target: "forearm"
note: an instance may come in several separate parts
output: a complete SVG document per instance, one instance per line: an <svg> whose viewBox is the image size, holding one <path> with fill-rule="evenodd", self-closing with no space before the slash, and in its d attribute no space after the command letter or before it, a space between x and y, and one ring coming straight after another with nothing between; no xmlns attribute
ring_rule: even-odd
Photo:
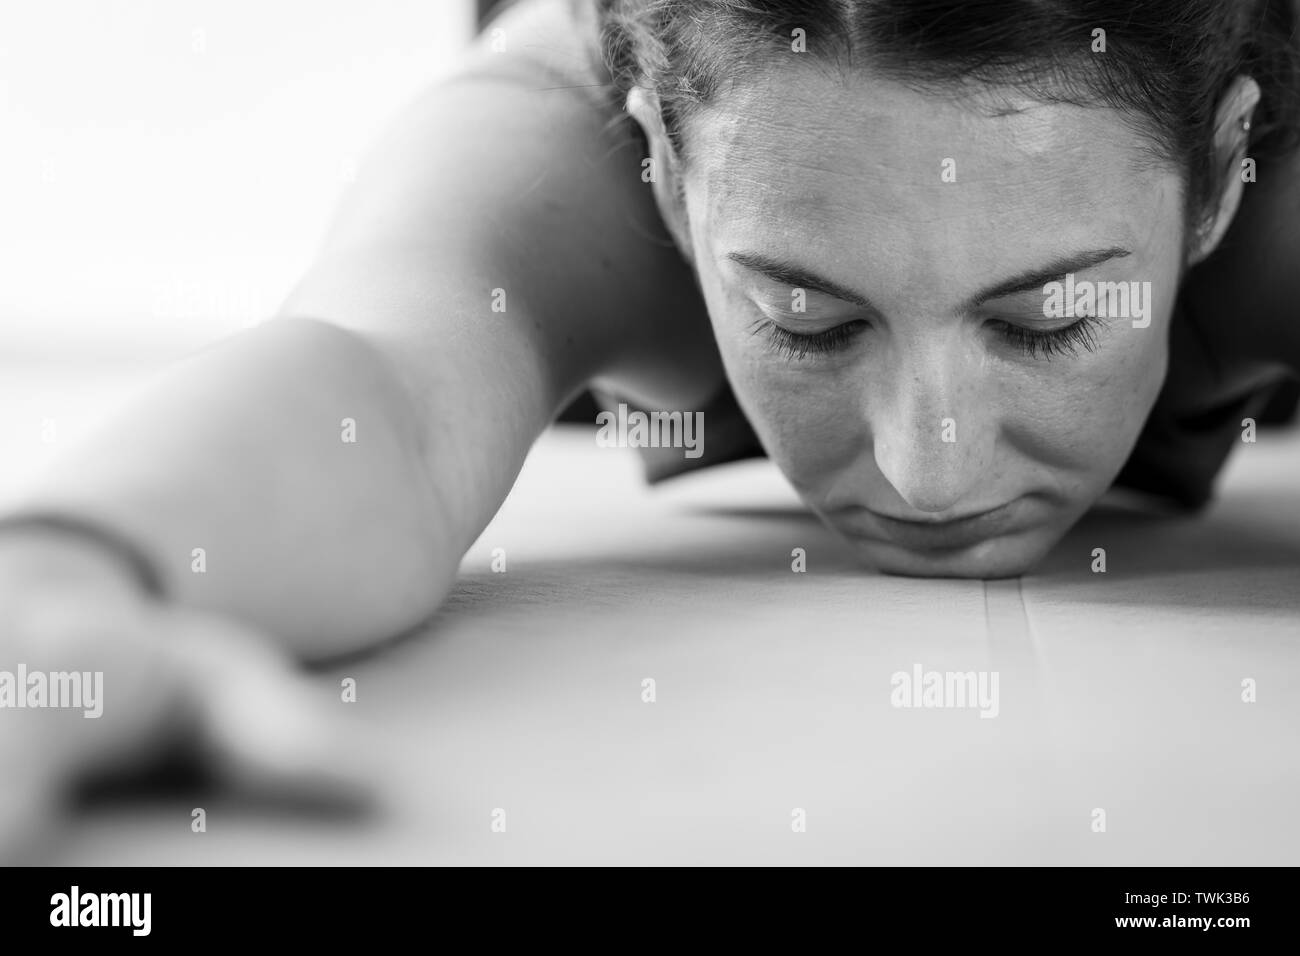
<svg viewBox="0 0 1300 956"><path fill-rule="evenodd" d="M386 360L361 337L320 322L279 320L248 331L180 363L102 426L93 439L68 451L45 472L17 507L78 512L101 520L139 544L158 567L170 597L182 604L229 614L267 632L308 658L368 645L416 624L435 609L453 577L461 553L449 537L428 469L420 417Z"/></svg>

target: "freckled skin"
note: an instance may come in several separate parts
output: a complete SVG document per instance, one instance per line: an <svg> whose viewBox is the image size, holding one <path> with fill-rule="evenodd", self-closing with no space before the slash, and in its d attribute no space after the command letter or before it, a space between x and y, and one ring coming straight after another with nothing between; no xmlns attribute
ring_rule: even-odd
<svg viewBox="0 0 1300 956"><path fill-rule="evenodd" d="M957 518L1013 502L1015 519L1004 533L948 550L901 545L884 530L854 526L851 536L865 563L892 573L990 577L1019 574L1031 568L1110 485L1133 447L1165 377L1169 323L1180 273L1184 234L1179 172L1145 162L1144 141L1112 111L1018 100L1003 91L996 101L924 94L870 76L842 77L792 64L725 93L689 121L683 182L690 249L728 376L764 447L811 507L840 530L849 530L834 512L855 505L900 518ZM1042 315L1042 291L1017 294L962 315L960 303L996 282L1040 268L1062 255L1118 245L1133 253L1076 274L1079 280L1150 282L1154 301L1149 328L1133 329L1131 318L1104 319L1097 350L1044 356L1026 355L989 320L999 319L1046 331L1072 322ZM753 324L790 305L790 289L722 258L731 251L750 251L797 263L871 300L880 314L835 353L792 359L773 351ZM863 317L863 308L810 290L804 315L779 320L790 331L809 335ZM956 161L956 183L940 179L945 158ZM943 419L954 421L956 442L943 442ZM993 116L1009 100L1020 112Z"/></svg>

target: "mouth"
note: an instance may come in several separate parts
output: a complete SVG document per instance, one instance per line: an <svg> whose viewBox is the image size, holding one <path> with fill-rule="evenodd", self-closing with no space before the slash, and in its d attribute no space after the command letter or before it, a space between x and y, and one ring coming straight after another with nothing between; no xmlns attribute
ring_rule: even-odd
<svg viewBox="0 0 1300 956"><path fill-rule="evenodd" d="M862 506L849 507L835 515L836 523L853 537L865 538L921 551L945 551L967 548L1011 530L1016 522L1016 500L987 510L949 518L904 518L883 514Z"/></svg>

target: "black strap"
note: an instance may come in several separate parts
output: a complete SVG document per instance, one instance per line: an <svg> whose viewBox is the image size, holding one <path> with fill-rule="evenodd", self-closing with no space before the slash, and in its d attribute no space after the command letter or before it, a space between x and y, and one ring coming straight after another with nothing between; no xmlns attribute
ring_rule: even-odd
<svg viewBox="0 0 1300 956"><path fill-rule="evenodd" d="M122 534L95 520L71 513L47 511L23 511L0 516L0 534L10 530L33 530L62 532L88 539L115 553L129 565L143 590L151 596L160 600L165 598L166 592L156 565L141 548Z"/></svg>

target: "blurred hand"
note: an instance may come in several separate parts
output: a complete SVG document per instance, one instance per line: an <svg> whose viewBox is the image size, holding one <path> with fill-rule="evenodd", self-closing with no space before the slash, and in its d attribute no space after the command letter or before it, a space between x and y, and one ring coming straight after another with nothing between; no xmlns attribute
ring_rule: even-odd
<svg viewBox="0 0 1300 956"><path fill-rule="evenodd" d="M21 664L28 673L79 672L91 696L68 708L0 706L0 863L11 862L43 847L62 812L63 797L86 778L136 774L177 755L196 762L222 783L280 799L356 803L365 799L363 778L354 761L339 759L338 740L347 734L329 704L339 700L304 678L270 640L231 620L157 602L144 596L112 557L72 540L23 542L0 540L0 670L13 675L14 693L27 700L28 687L17 683Z"/></svg>

